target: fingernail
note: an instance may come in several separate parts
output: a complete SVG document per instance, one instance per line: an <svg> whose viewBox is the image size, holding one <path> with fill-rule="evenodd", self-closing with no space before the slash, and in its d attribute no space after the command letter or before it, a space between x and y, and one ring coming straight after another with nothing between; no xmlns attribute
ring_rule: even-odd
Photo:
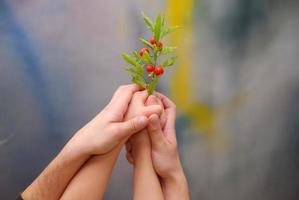
<svg viewBox="0 0 299 200"><path fill-rule="evenodd" d="M141 127L146 126L148 122L148 118L144 116L141 116L140 118L139 116L138 123Z"/></svg>

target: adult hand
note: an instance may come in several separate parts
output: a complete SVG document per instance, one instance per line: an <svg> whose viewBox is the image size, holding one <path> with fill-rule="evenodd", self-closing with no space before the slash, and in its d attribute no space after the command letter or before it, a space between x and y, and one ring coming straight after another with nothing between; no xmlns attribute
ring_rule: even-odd
<svg viewBox="0 0 299 200"><path fill-rule="evenodd" d="M190 199L188 189L188 184L179 158L179 154L177 148L177 144L175 127L176 111L176 107L174 103L165 96L159 93L154 94L159 97L163 104L164 105L166 122L164 127L162 127L159 118L156 114L151 115L149 119L149 123L147 128L151 141L152 152L151 154L154 167L157 173L161 178L161 183L165 199L176 200L174 199L186 200Z"/></svg>
<svg viewBox="0 0 299 200"><path fill-rule="evenodd" d="M75 135L67 145L73 147L71 148L79 149L83 152L89 155L99 155L107 153L124 140L133 134L143 129L147 126L148 122L148 117L154 113L159 114L162 110L161 106L155 105L143 107L141 111L136 112L125 118L128 108L135 93L138 96L140 88L134 84L130 85L124 85L119 87L113 96L109 104L92 120L85 126L75 134Z"/></svg>
<svg viewBox="0 0 299 200"><path fill-rule="evenodd" d="M155 114L151 115L149 119L148 130L149 135L151 140L152 154L153 163L156 171L163 179L169 179L180 172L181 174L182 169L177 148L177 144L175 127L176 111L176 107L174 103L165 96L159 93L154 93L162 102L164 106L166 122L164 128L161 124L159 117Z"/></svg>
<svg viewBox="0 0 299 200"><path fill-rule="evenodd" d="M147 129L145 129L131 136L126 143L126 148L127 152L126 157L128 161L133 165L136 158L136 154L141 154L145 151L151 153L151 144ZM164 127L166 121L163 103L162 103L160 99L153 95L150 95L147 99L145 103L142 104L146 106L159 105L160 105L163 110L159 118L162 127ZM130 115L133 111L134 113L134 107L132 111L132 112L127 113Z"/></svg>
<svg viewBox="0 0 299 200"><path fill-rule="evenodd" d="M156 172L160 177L160 179L165 199L176 199L187 200L189 199L188 186L179 157L179 154L177 148L177 144L175 127L176 111L176 105L165 96L159 93L154 93L162 103L164 108L164 117L159 117L158 115L154 114L149 117L149 123L147 129L149 135L151 146L151 155L154 168ZM130 163L134 164L135 159L134 154L132 150L134 148L134 144L128 142L126 146L127 152L126 158ZM159 101L151 102L149 105L157 104ZM133 138L136 136L134 134ZM166 119L166 122L163 121ZM150 100L153 101L154 99Z"/></svg>
<svg viewBox="0 0 299 200"><path fill-rule="evenodd" d="M156 96L152 95L147 99L146 105L150 106L155 105L162 105L164 109L163 110L163 117L159 117L158 115L154 114L149 117L149 123L147 128L149 136L150 141L146 142L148 136L142 136L139 134L134 135L130 138L126 144L127 154L126 156L128 161L132 164L134 163L133 149L136 144L143 143L145 144L149 142L151 143L151 151L153 162L154 167L159 176L165 179L169 179L175 174L182 169L181 166L177 149L176 133L175 129L176 109L175 104L163 95L159 93L155 93ZM148 145L142 145L144 149Z"/></svg>

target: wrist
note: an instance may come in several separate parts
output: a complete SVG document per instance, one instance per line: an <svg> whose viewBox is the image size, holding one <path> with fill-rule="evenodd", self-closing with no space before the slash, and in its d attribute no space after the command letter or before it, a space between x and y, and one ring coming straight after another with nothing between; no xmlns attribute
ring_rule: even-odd
<svg viewBox="0 0 299 200"><path fill-rule="evenodd" d="M183 181L184 183L186 180L184 173L182 169L179 169L175 170L170 173L166 176L164 176L163 175L162 180L165 185L170 185L174 186L179 184Z"/></svg>
<svg viewBox="0 0 299 200"><path fill-rule="evenodd" d="M183 171L181 169L181 171L174 174L165 179L162 178L161 183L165 199L170 199L189 200L190 198L189 199L188 183Z"/></svg>
<svg viewBox="0 0 299 200"><path fill-rule="evenodd" d="M145 161L151 160L151 150L149 146L147 145L137 145L139 146L134 146L132 152L135 162L136 163L141 163Z"/></svg>
<svg viewBox="0 0 299 200"><path fill-rule="evenodd" d="M138 133L137 133L133 136L132 136L131 140L132 148L134 156L145 156L149 155L150 157L151 151L151 147L150 140L148 134L146 130L143 130Z"/></svg>
<svg viewBox="0 0 299 200"><path fill-rule="evenodd" d="M169 161L171 164L168 165L168 167L164 168L164 170L159 173L159 175L162 179L168 183L169 182L174 182L178 179L183 178L181 177L185 175L184 174L183 169L179 158L177 154L172 156Z"/></svg>
<svg viewBox="0 0 299 200"><path fill-rule="evenodd" d="M81 158L89 157L92 155L92 151L86 143L84 142L79 133L76 133L65 146L62 151L69 155L73 157Z"/></svg>

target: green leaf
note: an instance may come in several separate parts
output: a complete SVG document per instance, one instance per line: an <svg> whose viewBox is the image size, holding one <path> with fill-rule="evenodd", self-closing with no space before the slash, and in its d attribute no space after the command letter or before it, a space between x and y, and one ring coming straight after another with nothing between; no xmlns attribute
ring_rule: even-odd
<svg viewBox="0 0 299 200"><path fill-rule="evenodd" d="M173 27L169 27L165 28L165 31L164 29L161 35L161 38L163 38L168 35L168 34L173 32L179 28L179 26L171 26Z"/></svg>
<svg viewBox="0 0 299 200"><path fill-rule="evenodd" d="M146 51L141 58L144 63L148 64L152 63L151 59L148 53Z"/></svg>
<svg viewBox="0 0 299 200"><path fill-rule="evenodd" d="M147 40L143 38L138 38L151 52L145 52L143 56L140 56L138 51L132 51L132 55L126 54L122 54L123 59L127 62L132 66L125 68L126 71L130 72L132 80L135 83L146 89L149 95L153 93L158 83L159 77L152 73L150 74L151 80L147 80L147 74L144 69L145 66L150 63L154 65L158 65L157 61L161 59L160 57L167 54L175 51L176 47L170 46L165 45L162 49L157 47L157 45L153 45ZM178 26L166 27L166 20L165 15L158 14L154 22L142 12L141 14L148 28L153 32L152 34L156 41L158 42L164 37L178 28ZM169 57L160 65L163 67L167 67L171 66L175 63L176 57Z"/></svg>
<svg viewBox="0 0 299 200"><path fill-rule="evenodd" d="M154 49L154 46L149 42L143 38L139 38L140 41L146 46L152 49Z"/></svg>
<svg viewBox="0 0 299 200"><path fill-rule="evenodd" d="M175 56L173 57L169 58L171 59L166 60L161 64L163 67L167 67L172 66L175 62L177 57Z"/></svg>
<svg viewBox="0 0 299 200"><path fill-rule="evenodd" d="M149 28L153 33L155 28L154 24L151 19L142 12L141 13L141 14L148 28Z"/></svg>
<svg viewBox="0 0 299 200"><path fill-rule="evenodd" d="M140 71L142 70L143 72L143 67L136 58L134 58L129 55L124 53L125 54L122 54L124 60L130 64L134 66L140 70Z"/></svg>
<svg viewBox="0 0 299 200"><path fill-rule="evenodd" d="M166 55L166 54L174 52L177 48L178 47L167 46L165 48L164 46L161 52L162 55Z"/></svg>
<svg viewBox="0 0 299 200"><path fill-rule="evenodd" d="M164 13L162 16L162 29L165 27L166 23L166 18Z"/></svg>
<svg viewBox="0 0 299 200"><path fill-rule="evenodd" d="M154 36L156 41L159 41L160 39L162 24L161 14L159 14L156 19L156 22L154 32Z"/></svg>
<svg viewBox="0 0 299 200"><path fill-rule="evenodd" d="M137 51L135 50L133 51L132 52L134 56L137 60L140 60L141 58Z"/></svg>
<svg viewBox="0 0 299 200"><path fill-rule="evenodd" d="M141 70L138 68L126 67L125 70L132 73L132 74L137 75L143 77L144 75L144 74L143 70Z"/></svg>
<svg viewBox="0 0 299 200"><path fill-rule="evenodd" d="M129 55L124 53L123 52L122 56L124 60L128 63L133 65L136 66L136 60Z"/></svg>
<svg viewBox="0 0 299 200"><path fill-rule="evenodd" d="M142 77L136 76L132 76L132 82L142 87L143 88L147 87L146 86L146 84Z"/></svg>
<svg viewBox="0 0 299 200"><path fill-rule="evenodd" d="M139 68L137 69L143 72L143 65L138 62L136 62L136 68Z"/></svg>
<svg viewBox="0 0 299 200"><path fill-rule="evenodd" d="M156 87L158 83L158 77L156 76L154 76L150 84L148 84L146 88L149 96L150 95L151 95Z"/></svg>

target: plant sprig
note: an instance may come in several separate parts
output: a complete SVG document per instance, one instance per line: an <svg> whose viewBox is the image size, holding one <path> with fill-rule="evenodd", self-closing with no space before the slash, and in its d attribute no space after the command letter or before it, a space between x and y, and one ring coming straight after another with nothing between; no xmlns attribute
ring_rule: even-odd
<svg viewBox="0 0 299 200"><path fill-rule="evenodd" d="M147 27L152 33L152 37L148 40L143 38L139 38L140 41L145 47L138 52L134 50L131 55L123 53L122 55L123 59L131 66L125 68L125 70L131 73L131 78L133 82L146 89L149 95L151 95L155 89L158 83L159 77L164 73L164 69L168 67L173 66L177 57L174 55L159 64L159 60L161 60L161 57L170 54L174 54L176 47L170 46L165 46L161 40L174 31L179 27L177 26L167 27L166 22L165 15L158 14L154 22L147 16L142 12L140 12Z"/></svg>

